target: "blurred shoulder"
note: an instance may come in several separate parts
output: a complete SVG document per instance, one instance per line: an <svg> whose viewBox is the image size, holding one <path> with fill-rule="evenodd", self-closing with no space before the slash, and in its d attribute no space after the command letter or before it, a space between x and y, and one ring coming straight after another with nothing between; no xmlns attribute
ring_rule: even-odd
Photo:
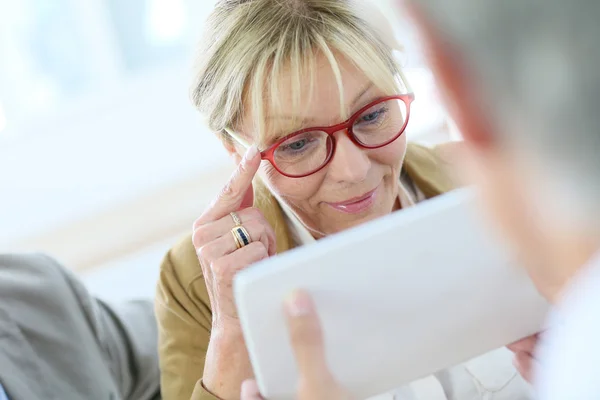
<svg viewBox="0 0 600 400"><path fill-rule="evenodd" d="M595 261L581 269L570 281L550 315L548 323L550 327L541 337L542 343L539 347L538 357L541 361L537 371L538 375L537 384L541 398L554 400L569 398L596 399L600 391L600 381L598 377L598 366L600 362L600 320L597 316L600 301L600 252ZM578 394L573 398L572 393Z"/></svg>
<svg viewBox="0 0 600 400"><path fill-rule="evenodd" d="M39 253L21 253L19 254L0 254L0 292L6 293L11 291L24 290L35 287L39 289L56 287L68 285L68 281L66 278L69 272L62 265L52 258L46 255Z"/></svg>
<svg viewBox="0 0 600 400"><path fill-rule="evenodd" d="M458 157L460 157L465 147L464 142L460 141L449 141L437 145L431 148L436 157L443 163L447 166L456 164Z"/></svg>
<svg viewBox="0 0 600 400"><path fill-rule="evenodd" d="M0 307L15 319L18 324L26 324L34 320L44 325L44 329L52 329L56 321L72 321L78 319L81 314L81 307L87 307L88 303L84 287L74 274L51 257L41 254L0 254Z"/></svg>

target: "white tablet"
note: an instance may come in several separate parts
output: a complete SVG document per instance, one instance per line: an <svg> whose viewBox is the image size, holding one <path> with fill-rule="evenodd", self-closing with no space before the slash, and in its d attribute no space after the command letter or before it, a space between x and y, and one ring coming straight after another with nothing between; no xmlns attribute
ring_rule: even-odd
<svg viewBox="0 0 600 400"><path fill-rule="evenodd" d="M473 189L463 189L442 196L261 262L238 274L234 283L237 307L250 357L261 392L269 399L293 399L297 374L283 315L283 301L293 289L306 289L314 297L324 330L329 366L342 385L361 399L388 391L437 371L457 364L539 331L547 310L547 303L538 293L526 274L512 259L507 248L497 241L477 214Z"/></svg>

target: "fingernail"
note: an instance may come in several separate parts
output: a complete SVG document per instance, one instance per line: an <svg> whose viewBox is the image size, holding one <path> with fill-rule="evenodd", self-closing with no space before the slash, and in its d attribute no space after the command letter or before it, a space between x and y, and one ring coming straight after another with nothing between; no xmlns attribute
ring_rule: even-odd
<svg viewBox="0 0 600 400"><path fill-rule="evenodd" d="M300 290L296 290L289 295L285 302L285 307L286 311L290 317L299 317L306 316L312 313L313 309L312 301L309 295L305 292Z"/></svg>
<svg viewBox="0 0 600 400"><path fill-rule="evenodd" d="M521 373L522 369L521 363L519 361L515 356L512 361L512 363L515 369Z"/></svg>
<svg viewBox="0 0 600 400"><path fill-rule="evenodd" d="M253 144L253 145L249 147L245 154L244 159L246 162L255 158L258 153L258 149L256 145Z"/></svg>
<svg viewBox="0 0 600 400"><path fill-rule="evenodd" d="M243 381L241 388L241 392L242 398L256 398L251 396L259 395L259 391L257 383L254 380L251 379Z"/></svg>

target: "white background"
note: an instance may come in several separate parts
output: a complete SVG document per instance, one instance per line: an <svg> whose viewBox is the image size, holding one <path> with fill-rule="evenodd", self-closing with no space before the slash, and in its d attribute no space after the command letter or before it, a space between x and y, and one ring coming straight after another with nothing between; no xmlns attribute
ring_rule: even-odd
<svg viewBox="0 0 600 400"><path fill-rule="evenodd" d="M42 250L50 252L76 270L84 269L93 291L113 296L151 295L160 259L166 250L191 224L232 166L220 144L202 125L189 100L194 44L202 31L202 23L215 1L173 0L64 0L53 2L38 0L0 0L0 251ZM437 103L430 74L420 67L420 59L406 27L397 30L409 51L402 57L417 96L410 125L411 138L438 140L427 135L439 131L445 115ZM141 212L138 202L148 206L150 211ZM368 2L388 7L386 1Z"/></svg>

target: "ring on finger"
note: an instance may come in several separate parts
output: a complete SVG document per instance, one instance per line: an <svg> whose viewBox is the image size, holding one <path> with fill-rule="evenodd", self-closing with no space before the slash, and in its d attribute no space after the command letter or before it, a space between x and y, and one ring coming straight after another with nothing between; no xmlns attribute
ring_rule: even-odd
<svg viewBox="0 0 600 400"><path fill-rule="evenodd" d="M240 217L239 217L237 213L233 212L231 212L230 215L236 227L238 226L242 226L242 222Z"/></svg>
<svg viewBox="0 0 600 400"><path fill-rule="evenodd" d="M251 243L251 240L247 230L241 225L231 228L231 232L234 238L234 240L238 249L239 249Z"/></svg>

